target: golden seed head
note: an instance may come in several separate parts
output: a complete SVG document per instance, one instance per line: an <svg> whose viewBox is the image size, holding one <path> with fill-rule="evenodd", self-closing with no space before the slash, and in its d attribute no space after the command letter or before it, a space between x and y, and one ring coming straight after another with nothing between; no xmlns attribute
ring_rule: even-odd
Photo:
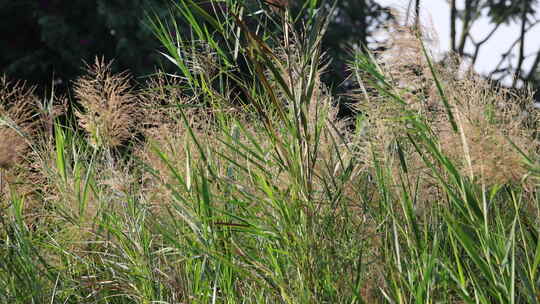
<svg viewBox="0 0 540 304"><path fill-rule="evenodd" d="M89 135L90 142L97 147L113 148L121 145L132 137L137 126L137 122L140 115L138 111L137 104L138 99L136 94L134 94L130 85L130 76L125 72L114 75L111 71L111 66L112 62L105 64L104 59L100 60L96 58L95 63L87 68L88 75L80 77L75 83L75 94L83 109L82 111L77 111L76 115L79 119L79 124Z"/></svg>
<svg viewBox="0 0 540 304"><path fill-rule="evenodd" d="M13 83L8 82L5 76L0 78L0 168L4 169L8 169L14 166L22 157L29 144L25 136L33 134L36 130L36 126L39 122L39 118L36 115L37 102L38 100L34 93L35 88L26 86L22 83L17 82Z"/></svg>

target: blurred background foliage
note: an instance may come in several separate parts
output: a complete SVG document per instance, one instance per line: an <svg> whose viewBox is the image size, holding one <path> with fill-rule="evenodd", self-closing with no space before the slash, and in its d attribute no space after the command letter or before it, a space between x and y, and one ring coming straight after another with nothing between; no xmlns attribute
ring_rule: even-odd
<svg viewBox="0 0 540 304"><path fill-rule="evenodd" d="M171 71L172 67L159 53L160 46L148 25L147 13L150 12L167 20L170 16L170 8L175 1L167 0L0 0L0 29L2 36L0 43L0 70L11 79L21 79L37 85L42 90L54 84L57 91L64 91L75 78L83 72L84 62L92 62L95 56L103 56L106 60L115 59L113 67L116 71L128 70L136 77L152 74L158 67ZM388 7L383 6L372 0L336 0L336 7L323 44L330 65L323 80L336 92L346 92L349 88L347 66L352 49L366 45L372 49L379 47L376 35L378 29L391 18ZM523 34L512 47L518 48L525 42L526 32L537 23L535 8L540 0L518 0L514 1L492 0L465 0L462 8L453 0L447 0L450 5L453 30L451 40L453 51L475 61L475 52L467 53L465 45L482 47L484 39L470 35L470 27L483 16L488 16L494 27L512 22L521 24ZM489 77L499 80L508 75L523 75L522 79L538 87L539 82L538 69L539 58L538 53L526 56L536 56L531 70L523 71L524 58L513 65L500 64ZM303 1L265 0L246 0L246 7L253 11L275 7L268 2L288 3L293 13L299 14L299 21L308 10L302 10ZM414 9L420 9L422 0L410 0L407 14L414 14ZM208 7L208 1L200 3Z"/></svg>
<svg viewBox="0 0 540 304"><path fill-rule="evenodd" d="M152 73L161 61L161 56L156 51L160 46L151 31L145 24L146 12L152 10L166 18L170 4L168 0L72 0L68 1L58 0L0 0L0 30L3 36L0 42L0 66L3 74L15 79L23 79L40 86L50 86L54 81L59 88L65 87L69 82L82 73L83 61L92 63L95 56L103 56L106 60L115 59L114 68L118 70L129 70L136 76Z"/></svg>

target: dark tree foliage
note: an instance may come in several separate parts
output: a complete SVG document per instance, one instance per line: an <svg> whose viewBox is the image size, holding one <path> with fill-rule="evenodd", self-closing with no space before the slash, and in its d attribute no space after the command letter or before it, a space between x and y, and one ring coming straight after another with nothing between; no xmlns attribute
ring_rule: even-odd
<svg viewBox="0 0 540 304"><path fill-rule="evenodd" d="M540 64L540 50L530 54L525 54L525 45L531 39L535 39L528 34L540 21L536 10L540 4L540 0L516 0L512 1L502 0L467 0L459 7L457 0L449 0L451 17L450 30L451 50L463 57L469 58L473 65L477 61L480 51L491 38L505 25L518 25L520 30L513 43L502 46L506 48L498 62L494 63L494 67L487 77L497 82L501 81L510 76L514 79L511 87L518 87L525 83L534 85L536 87L540 87L540 79L538 75L538 68ZM471 30L476 23L487 18L492 28L480 35L473 35ZM527 69L524 64L527 58L532 58L532 66ZM517 51L516 61L511 60Z"/></svg>
<svg viewBox="0 0 540 304"><path fill-rule="evenodd" d="M146 17L148 12L162 16L164 20L168 18L169 9L173 2L168 0L31 0L0 0L0 25L3 35L0 45L0 66L1 72L11 78L26 80L41 87L50 87L51 83L56 79L56 89L62 88L82 72L83 61L91 62L95 56L104 56L106 60L116 59L113 67L117 70L130 70L136 77L152 73L156 67L167 63L157 51L161 47L148 27ZM324 43L329 58L332 63L324 79L334 88L338 87L346 74L346 64L353 46L366 45L373 32L387 16L384 9L371 0L343 0L337 2L336 11ZM252 4L258 1L248 1L245 5L255 9L261 6ZM202 6L210 9L209 1L201 1ZM297 7L302 1L289 1ZM269 4L282 2L275 0Z"/></svg>
<svg viewBox="0 0 540 304"><path fill-rule="evenodd" d="M391 18L388 7L384 7L372 0L341 0L336 3L336 8L323 43L323 48L327 53L330 60L332 60L324 79L334 90L343 91L348 89L347 83L341 84L347 76L347 66L351 58L352 50L356 48L372 47L378 42L374 34L387 21Z"/></svg>
<svg viewBox="0 0 540 304"><path fill-rule="evenodd" d="M0 70L10 78L26 80L43 88L48 87L56 80L56 89L67 87L72 80L83 72L83 61L92 62L95 56L104 56L106 60L116 59L113 66L117 71L128 70L136 76L148 75L162 65L171 68L158 51L162 48L147 24L147 12L167 20L173 0L0 0L0 28L2 35L0 42ZM347 82L343 83L347 75L347 66L353 48L375 47L375 33L385 21L391 18L387 7L383 7L373 0L337 0L323 46L330 64L323 79L335 92L342 92L349 89ZM459 54L475 59L478 52L466 53L464 45L473 43L479 50L484 42L483 37L472 39L469 26L483 16L489 16L495 30L498 25L512 22L522 24L523 32L512 47L522 47L526 31L540 21L534 18L539 0L466 0L464 9L457 9L455 0L449 0L452 10L452 49ZM300 15L310 11L301 9L306 2L301 0L237 0L243 2L248 11L273 6L275 14L285 4L291 8L292 12L298 14L299 26L302 20L307 20ZM519 74L521 80L540 83L539 77L540 56L534 53L533 68L525 73L522 69L523 59L515 66L499 64L492 75ZM213 11L211 1L223 6L224 2L215 0L197 0L206 10ZM257 26L256 13L246 22ZM318 5L329 6L335 1L318 1ZM420 10L421 0L409 0ZM525 54L520 51L521 58L525 59Z"/></svg>
<svg viewBox="0 0 540 304"><path fill-rule="evenodd" d="M0 0L0 28L2 35L0 42L0 66L2 73L11 78L22 79L41 86L50 86L54 76L58 87L64 86L82 72L83 61L92 62L95 56L103 56L108 60L115 59L115 69L120 70L128 69L137 76L151 73L160 62L162 57L156 52L159 46L151 31L146 25L146 12L150 10L163 15L167 15L170 2L166 0L72 0L68 1L58 0Z"/></svg>
<svg viewBox="0 0 540 304"><path fill-rule="evenodd" d="M508 23L511 21L519 22L524 14L528 16L534 16L536 12L535 6L539 5L537 0L519 0L515 1L499 0L489 0L483 6L488 9L488 16L491 17L493 23L503 22L504 23Z"/></svg>

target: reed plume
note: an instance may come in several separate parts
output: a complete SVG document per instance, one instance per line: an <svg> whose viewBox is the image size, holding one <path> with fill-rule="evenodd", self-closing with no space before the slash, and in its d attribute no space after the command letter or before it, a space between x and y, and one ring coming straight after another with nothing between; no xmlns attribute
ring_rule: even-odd
<svg viewBox="0 0 540 304"><path fill-rule="evenodd" d="M132 137L136 130L140 111L137 107L138 96L133 92L130 82L131 78L127 72L123 72L118 74L113 74L111 71L112 62L105 63L104 59L99 60L97 57L93 66L87 66L87 75L80 77L75 83L75 96L84 109L75 113L79 120L79 125L88 133L89 137L90 143L96 147L112 148L117 147L125 143Z"/></svg>

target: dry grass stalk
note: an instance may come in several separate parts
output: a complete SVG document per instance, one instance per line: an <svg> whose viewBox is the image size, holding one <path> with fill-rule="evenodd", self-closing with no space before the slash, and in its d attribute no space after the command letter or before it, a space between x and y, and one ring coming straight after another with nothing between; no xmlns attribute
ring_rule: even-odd
<svg viewBox="0 0 540 304"><path fill-rule="evenodd" d="M38 100L34 93L35 88L31 87L29 88L20 83L9 83L5 76L0 79L0 117L1 121L0 128L0 169L6 170L14 166L24 157L24 153L29 146L28 137L36 131L36 127L39 122L36 113L36 109Z"/></svg>
<svg viewBox="0 0 540 304"><path fill-rule="evenodd" d="M189 160L195 164L199 161L199 154L195 145L191 139L181 113L188 119L188 123L200 141L206 145L208 140L215 140L212 129L210 112L194 105L196 98L188 98L182 92L180 80L159 72L149 79L146 84L146 88L141 92L141 97L143 116L141 123L146 142L136 148L135 154L158 173L156 176L146 172L142 179L143 191L148 201L158 209L172 200L172 195L166 185L175 183L175 179L171 174L170 169L164 161L159 157L154 148L158 149L167 156L171 164L176 168L184 168L180 174L188 174L185 163Z"/></svg>
<svg viewBox="0 0 540 304"><path fill-rule="evenodd" d="M0 142L0 169L8 170L18 163L21 157L28 146L26 139L22 136L15 130L8 127L3 127L0 130L0 138L2 138L2 142Z"/></svg>
<svg viewBox="0 0 540 304"><path fill-rule="evenodd" d="M308 179L313 191L310 195L310 199L317 202L325 200L326 186L335 185L342 188L344 197L356 203L358 195L355 183L361 170L360 166L354 166L350 178L346 179L346 184L341 184L340 175L344 173L345 168L354 156L351 152L347 134L347 126L350 122L338 117L338 109L331 95L320 78L326 67L323 53L321 58L305 58L314 54L306 54L298 48L303 44L297 42L301 40L292 30L289 36L290 41L285 41L282 47L275 50L276 58L275 62L285 83L293 98L289 97L270 71L266 73L275 94L289 116L288 119L293 122L300 136L296 138L287 128L281 128L282 133L277 135L287 143L300 145L304 156L304 160L305 172L312 171L304 177ZM273 168L276 173L276 183L285 192L291 183L291 176L284 175L278 168ZM308 61L319 66L309 66ZM309 92L311 84L314 91ZM310 94L310 99L305 98ZM317 69L312 75L313 69Z"/></svg>
<svg viewBox="0 0 540 304"><path fill-rule="evenodd" d="M441 63L434 63L438 78L441 82L458 124L459 132L454 132L426 60L423 56L422 42L412 29L400 27L390 35L390 48L379 55L379 65L390 83L392 92L403 99L403 105L385 96L369 93L376 91L367 88L364 95L357 95L360 102L358 109L369 116L368 140L363 146L362 154L367 164L373 164L373 155L384 160L394 168L394 177L401 171L395 148L396 142L407 143L405 137L410 127L402 117L413 115L422 116L435 132L443 152L450 157L462 171L463 175L486 185L522 183L522 179L527 175L521 156L510 141L527 153L535 153L539 143L532 134L538 130L527 124L523 111L525 107L530 115L539 115L532 108L532 96L521 97L511 94L509 90L498 88L470 71L462 73L459 68L459 61L453 58ZM404 147L412 180L419 178L424 184L420 197L429 200L436 200L438 191L433 187L436 183L431 176L431 171L412 147Z"/></svg>
<svg viewBox="0 0 540 304"><path fill-rule="evenodd" d="M6 77L1 77L0 82L0 200L11 195L23 197L25 202L24 207L25 221L30 226L37 225L40 212L44 205L40 195L46 192L49 186L45 171L43 155L54 154L52 142L54 120L65 111L65 99L60 99L53 96L48 100L41 101L34 93L36 87L29 87L20 82L8 82Z"/></svg>
<svg viewBox="0 0 540 304"><path fill-rule="evenodd" d="M14 83L10 83L5 76L0 78L0 197L7 195L8 185L18 185L19 193L31 193L35 186L28 183L29 167L21 165L28 157L31 142L39 129L40 119L37 108L39 101L34 94L35 87L28 87L23 83L18 82Z"/></svg>
<svg viewBox="0 0 540 304"><path fill-rule="evenodd" d="M520 96L512 93L506 88L495 88L477 75L469 74L466 78L455 81L452 85L453 90L448 90L448 94L455 106L455 113L459 128L459 133L450 132L450 126L448 120L441 120L437 123L440 130L440 140L442 149L460 165L471 178L478 179L481 183L489 185L500 184L520 184L527 174L527 169L524 165L522 155L515 149L514 144L529 155L535 154L539 144L538 140L534 137L535 128L526 124L529 115L538 118L538 111L533 109L533 100L531 95Z"/></svg>
<svg viewBox="0 0 540 304"><path fill-rule="evenodd" d="M132 137L136 130L141 113L138 103L138 97L132 90L130 83L130 76L125 72L119 74L113 75L111 71L111 62L107 64L103 60L96 59L94 65L87 67L88 75L80 77L75 83L75 93L76 97L84 109L83 111L77 111L76 114L79 119L79 124L89 135L90 142L97 147L112 148L117 147L123 144Z"/></svg>

